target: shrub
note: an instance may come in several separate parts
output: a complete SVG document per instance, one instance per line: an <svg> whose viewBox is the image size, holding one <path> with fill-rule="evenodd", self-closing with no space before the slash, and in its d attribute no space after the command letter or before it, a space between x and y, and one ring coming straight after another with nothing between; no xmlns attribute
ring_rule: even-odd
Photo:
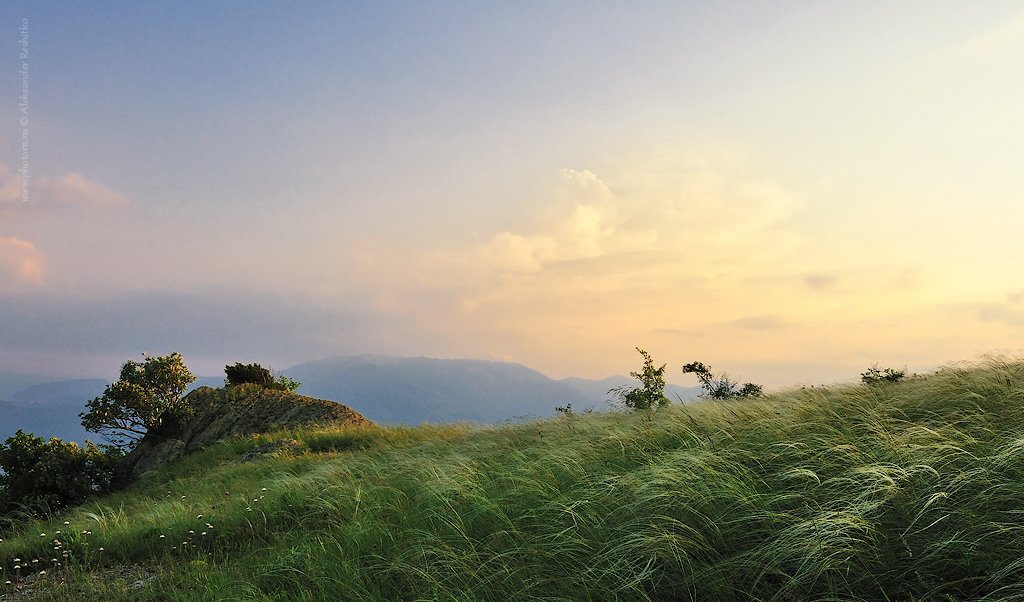
<svg viewBox="0 0 1024 602"><path fill-rule="evenodd" d="M140 363L129 361L122 366L119 380L107 386L103 394L87 403L88 412L80 414L83 427L87 430L101 434L110 442L123 449L130 448L150 430L160 424L165 417L171 417L179 421L185 421L191 414L190 408L180 399L187 386L196 379L184 364L181 354L175 352L167 356L156 357L148 356Z"/></svg>
<svg viewBox="0 0 1024 602"><path fill-rule="evenodd" d="M248 383L256 384L263 387L280 390L293 391L302 384L281 374L275 379L271 371L257 363L247 364L237 363L233 366L225 366L225 386L230 387Z"/></svg>
<svg viewBox="0 0 1024 602"><path fill-rule="evenodd" d="M120 455L116 448L102 448L87 441L85 447L53 437L48 441L19 430L0 445L0 513L6 517L19 510L36 515L46 515L83 502L94 495L110 492L115 469Z"/></svg>
<svg viewBox="0 0 1024 602"><path fill-rule="evenodd" d="M279 375L272 386L272 388L289 391L295 391L302 383L282 375Z"/></svg>
<svg viewBox="0 0 1024 602"><path fill-rule="evenodd" d="M247 383L253 383L261 386L268 387L272 386L274 382L274 378L270 370L256 363L248 364L237 363L233 366L225 366L226 379L225 380L225 386L235 386Z"/></svg>
<svg viewBox="0 0 1024 602"><path fill-rule="evenodd" d="M888 383L895 383L903 380L906 374L906 370L895 370L891 368L887 368L880 370L877 364L860 374L862 383L869 385L876 385Z"/></svg>
<svg viewBox="0 0 1024 602"><path fill-rule="evenodd" d="M763 386L752 383L746 383L739 387L739 383L730 380L727 374L723 373L716 378L709 367L700 362L693 362L682 366L682 372L696 374L704 390L703 397L714 399L745 398L759 397L763 395Z"/></svg>
<svg viewBox="0 0 1024 602"><path fill-rule="evenodd" d="M633 388L627 386L617 387L609 390L609 394L615 395L624 406L637 410L645 410L668 405L671 401L663 394L666 384L664 379L665 363L659 368L655 368L653 360L645 350L638 347L635 349L644 357L644 365L641 372L631 372L630 376L640 380L641 386Z"/></svg>

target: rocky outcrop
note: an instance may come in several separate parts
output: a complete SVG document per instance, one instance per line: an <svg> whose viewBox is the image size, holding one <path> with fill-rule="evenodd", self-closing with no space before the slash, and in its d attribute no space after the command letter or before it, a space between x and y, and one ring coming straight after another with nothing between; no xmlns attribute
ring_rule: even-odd
<svg viewBox="0 0 1024 602"><path fill-rule="evenodd" d="M183 456L229 438L269 432L277 430L339 423L357 425L371 424L364 417L347 406L331 401L308 397L289 391L276 390L248 384L221 389L199 387L184 398L193 411L192 415L185 423L166 417L160 426L150 431L124 459L123 480L133 480L145 473Z"/></svg>

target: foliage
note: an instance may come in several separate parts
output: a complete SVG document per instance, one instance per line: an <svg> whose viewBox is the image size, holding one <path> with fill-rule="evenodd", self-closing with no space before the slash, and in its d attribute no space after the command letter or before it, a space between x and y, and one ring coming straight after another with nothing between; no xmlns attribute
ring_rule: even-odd
<svg viewBox="0 0 1024 602"><path fill-rule="evenodd" d="M287 377L283 375L279 375L275 380L272 388L289 391L295 391L301 384L301 383L293 379Z"/></svg>
<svg viewBox="0 0 1024 602"><path fill-rule="evenodd" d="M692 362L681 367L683 372L695 374L699 380L704 391L702 396L713 399L748 398L761 397L763 393L763 386L752 383L746 383L739 387L739 383L730 380L727 374L723 373L716 378L709 367L700 362Z"/></svg>
<svg viewBox="0 0 1024 602"><path fill-rule="evenodd" d="M1011 602L1023 600L1021 510L1024 487L1024 365L991 363L967 369L953 368L893 387L836 386L793 390L757 399L675 404L654 413L609 413L503 426L346 427L284 433L230 441L161 468L128 489L48 521L26 521L14 532L0 533L0 573L15 583L0 591L0 599L33 576L38 599L119 602L226 600L615 600L619 602L686 601L911 600ZM240 454L277 437L298 439L312 451L239 464ZM36 567L14 570L14 559L49 561L56 528L73 554L64 568L35 579Z"/></svg>
<svg viewBox="0 0 1024 602"><path fill-rule="evenodd" d="M103 449L89 442L82 448L74 442L64 442L58 438L44 439L18 430L15 435L5 440L0 447L0 515L8 516L15 510L38 515L46 515L68 507L78 505L94 495L109 492L118 456L116 450Z"/></svg>
<svg viewBox="0 0 1024 602"><path fill-rule="evenodd" d="M263 387L288 391L294 391L302 384L281 374L276 379L270 370L257 363L247 364L237 363L233 366L225 366L226 379L225 386L230 387L248 383L256 384Z"/></svg>
<svg viewBox="0 0 1024 602"><path fill-rule="evenodd" d="M863 384L874 385L899 382L905 378L906 370L895 370L891 368L887 368L880 370L877 364L876 364L861 374L861 380Z"/></svg>
<svg viewBox="0 0 1024 602"><path fill-rule="evenodd" d="M609 390L609 394L616 395L624 406L637 410L647 410L657 407L667 406L671 401L664 394L666 384L664 379L665 363L659 368L655 368L653 360L648 352L638 347L635 349L644 357L644 365L641 372L630 372L630 376L640 380L641 387L620 386Z"/></svg>
<svg viewBox="0 0 1024 602"><path fill-rule="evenodd" d="M236 363L234 366L229 365L225 366L226 379L225 380L225 386L235 386L247 383L252 383L269 388L274 382L274 378L270 370L263 367L257 363L247 364Z"/></svg>
<svg viewBox="0 0 1024 602"><path fill-rule="evenodd" d="M87 403L88 412L80 414L83 427L87 430L99 433L115 445L123 449L130 448L150 430L160 424L164 418L171 417L180 421L188 420L190 409L180 397L195 378L184 364L182 356L176 352L166 356L146 356L143 362L128 361L122 367L119 380L106 387L104 394Z"/></svg>

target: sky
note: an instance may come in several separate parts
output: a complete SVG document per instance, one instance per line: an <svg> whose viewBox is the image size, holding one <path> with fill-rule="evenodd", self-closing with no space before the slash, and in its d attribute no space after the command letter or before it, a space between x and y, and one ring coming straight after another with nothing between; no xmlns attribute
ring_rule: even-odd
<svg viewBox="0 0 1024 602"><path fill-rule="evenodd" d="M180 351L195 373L218 374L226 363L255 361L278 368L334 355L387 354L514 361L555 377L603 377L641 368L638 346L670 366L670 381L691 384L677 367L696 360L771 388L849 380L874 364L922 371L991 353L1018 353L1024 333L1024 110L1024 9L1014 1L544 2L16 2L0 8L0 372L53 376L114 376L125 360Z"/></svg>

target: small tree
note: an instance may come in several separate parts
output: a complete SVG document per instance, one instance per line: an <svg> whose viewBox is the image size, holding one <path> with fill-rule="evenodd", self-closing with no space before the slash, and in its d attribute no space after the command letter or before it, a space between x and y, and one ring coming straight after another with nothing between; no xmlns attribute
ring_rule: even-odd
<svg viewBox="0 0 1024 602"><path fill-rule="evenodd" d="M862 383L869 385L875 385L887 383L895 383L903 380L906 374L906 370L895 370L891 368L887 368L880 370L877 364L876 364L860 375Z"/></svg>
<svg viewBox="0 0 1024 602"><path fill-rule="evenodd" d="M609 393L619 398L624 406L637 410L645 410L668 405L670 401L664 394L666 384L664 379L665 363L659 368L655 368L653 360L645 350L638 347L635 349L644 357L644 365L641 372L631 372L630 375L640 381L641 387L633 387L623 386L610 389Z"/></svg>
<svg viewBox="0 0 1024 602"><path fill-rule="evenodd" d="M763 386L752 383L745 383L741 388L737 382L730 381L727 374L723 373L716 378L709 367L700 362L693 362L682 366L682 372L695 374L700 382L704 392L701 396L713 399L725 399L739 397L746 398L759 397L763 395Z"/></svg>
<svg viewBox="0 0 1024 602"><path fill-rule="evenodd" d="M83 427L87 430L99 433L116 446L123 449L130 448L151 429L159 425L165 414L180 420L186 420L191 413L180 397L195 378L184 364L182 356L176 352L166 356L157 357L147 356L141 364L130 360L123 365L119 379L107 387L102 395L87 403L87 412L80 414Z"/></svg>

